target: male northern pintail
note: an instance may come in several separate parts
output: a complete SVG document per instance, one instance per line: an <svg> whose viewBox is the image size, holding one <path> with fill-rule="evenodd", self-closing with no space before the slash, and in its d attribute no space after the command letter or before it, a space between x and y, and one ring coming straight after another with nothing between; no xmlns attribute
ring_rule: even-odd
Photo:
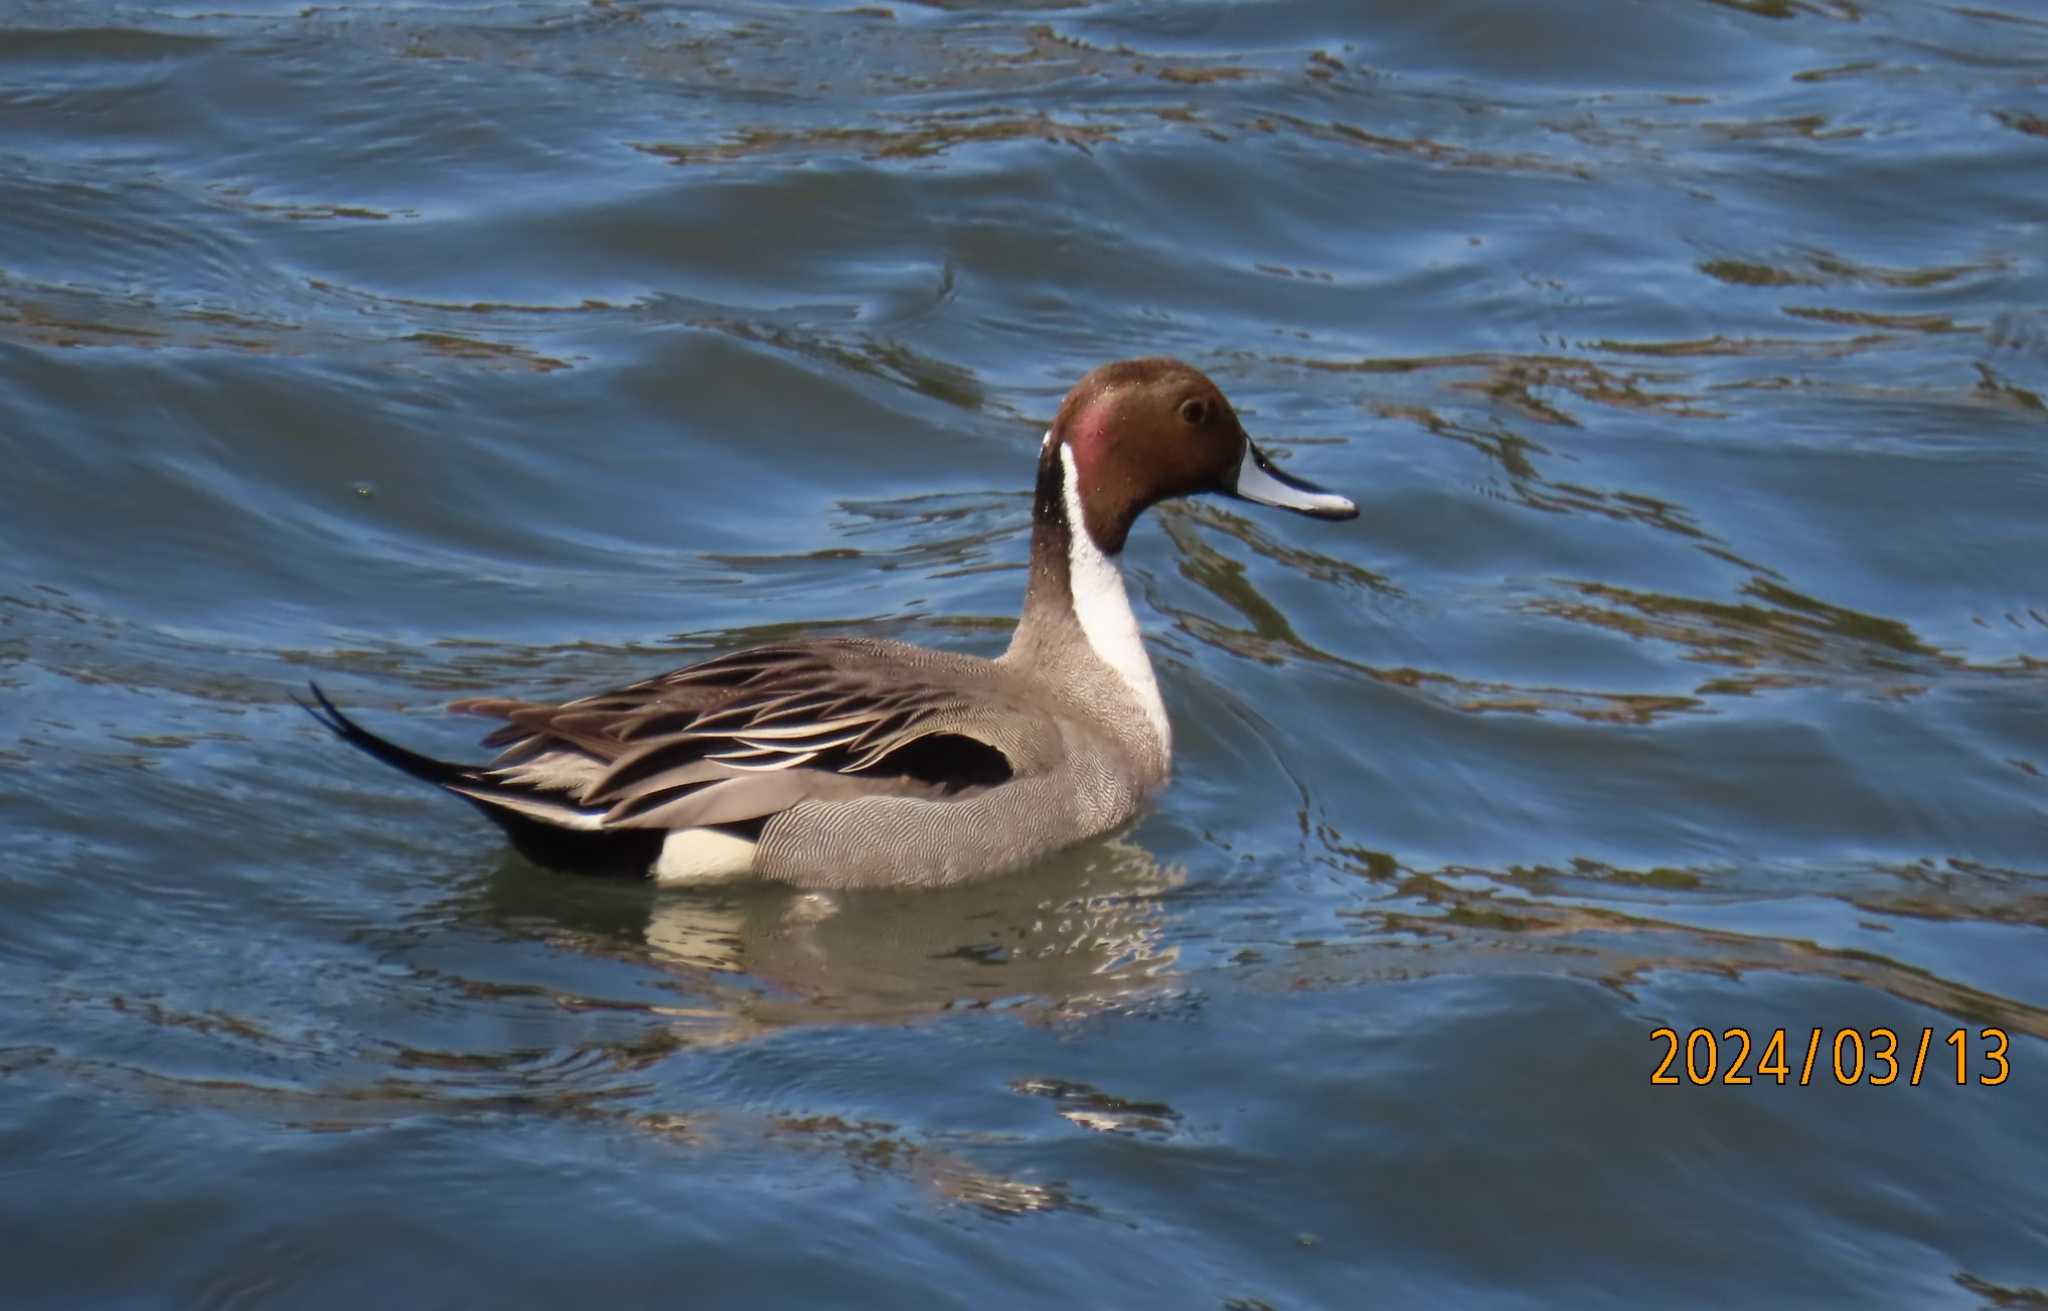
<svg viewBox="0 0 2048 1311"><path fill-rule="evenodd" d="M1163 499L1213 491L1326 519L1355 518L1354 503L1280 471L1249 441L1231 404L1203 373L1177 360L1154 358L1107 364L1090 373L1065 396L1038 455L1029 576L1022 617L1006 654L993 660L861 637L797 641L744 649L639 683L560 705L478 698L450 708L505 721L483 744L504 750L486 767L435 761L365 731L314 687L313 715L352 746L477 804L529 858L555 867L648 875L667 885L756 877L821 888L947 884L1007 870L1128 823L1168 779L1171 732L1117 561L1135 517Z"/></svg>

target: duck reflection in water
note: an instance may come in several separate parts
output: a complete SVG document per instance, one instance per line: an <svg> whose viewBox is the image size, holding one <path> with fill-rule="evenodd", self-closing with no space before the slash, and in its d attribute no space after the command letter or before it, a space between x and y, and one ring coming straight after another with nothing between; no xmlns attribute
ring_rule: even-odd
<svg viewBox="0 0 2048 1311"><path fill-rule="evenodd" d="M691 1024L690 1043L742 1040L757 1033L803 1024L902 1020L959 1008L1011 1007L1039 1017L1092 1014L1171 998L1177 991L1179 948L1167 940L1165 902L1186 876L1125 839L1077 847L1016 876L948 889L813 893L767 884L700 890L654 890L641 883L564 881L514 855L463 895L458 917L593 955L648 964L683 983L690 1000L659 1009Z"/></svg>

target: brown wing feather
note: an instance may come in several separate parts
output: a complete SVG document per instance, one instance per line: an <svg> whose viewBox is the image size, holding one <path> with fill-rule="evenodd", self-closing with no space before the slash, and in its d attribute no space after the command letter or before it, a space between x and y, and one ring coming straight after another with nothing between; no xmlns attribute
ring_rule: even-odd
<svg viewBox="0 0 2048 1311"><path fill-rule="evenodd" d="M978 738L973 725L989 701L961 687L906 676L898 663L861 656L874 645L822 644L749 648L609 692L554 706L503 700L458 702L455 709L503 717L508 722L484 740L504 750L491 768L527 781L549 778L579 807L606 808L605 827L676 827L757 819L808 799L869 795L969 796L1011 776L1015 766L998 744Z"/></svg>

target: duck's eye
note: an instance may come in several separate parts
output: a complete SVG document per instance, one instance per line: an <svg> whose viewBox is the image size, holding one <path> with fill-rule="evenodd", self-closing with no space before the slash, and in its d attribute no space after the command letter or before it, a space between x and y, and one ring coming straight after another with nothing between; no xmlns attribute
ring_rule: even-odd
<svg viewBox="0 0 2048 1311"><path fill-rule="evenodd" d="M1179 416L1190 426L1201 426L1209 417L1209 407L1202 398L1190 398L1183 401L1179 407Z"/></svg>

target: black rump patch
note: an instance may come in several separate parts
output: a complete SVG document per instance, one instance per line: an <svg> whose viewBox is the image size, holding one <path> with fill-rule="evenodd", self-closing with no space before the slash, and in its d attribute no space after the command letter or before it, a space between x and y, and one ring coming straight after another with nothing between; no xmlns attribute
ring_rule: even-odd
<svg viewBox="0 0 2048 1311"><path fill-rule="evenodd" d="M647 878L660 852L667 833L658 829L576 830L546 823L501 808L481 806L485 814L499 824L516 850L536 864L564 872L612 877Z"/></svg>

